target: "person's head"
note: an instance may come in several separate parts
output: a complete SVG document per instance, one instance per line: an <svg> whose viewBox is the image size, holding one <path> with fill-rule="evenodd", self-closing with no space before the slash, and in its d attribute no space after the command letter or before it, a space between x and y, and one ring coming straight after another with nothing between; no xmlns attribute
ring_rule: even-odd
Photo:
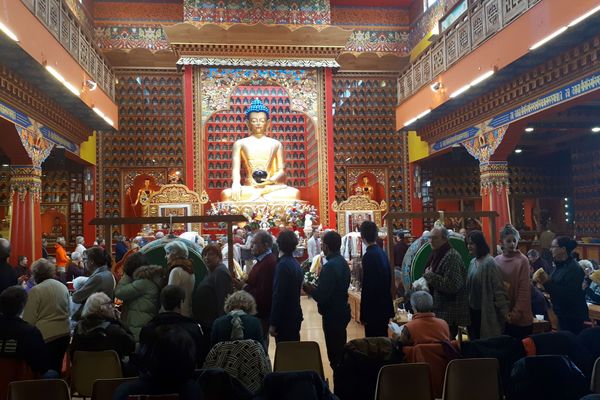
<svg viewBox="0 0 600 400"><path fill-rule="evenodd" d="M472 230L467 236L466 240L469 253L477 258L480 258L489 254L490 254L490 249L488 245L482 232L478 230Z"/></svg>
<svg viewBox="0 0 600 400"><path fill-rule="evenodd" d="M327 257L333 254L339 253L341 246L341 237L339 233L335 231L331 230L325 233L322 240L322 250L325 256Z"/></svg>
<svg viewBox="0 0 600 400"><path fill-rule="evenodd" d="M254 235L252 241L251 250L253 255L258 256L266 252L273 247L273 237L267 232L261 230Z"/></svg>
<svg viewBox="0 0 600 400"><path fill-rule="evenodd" d="M214 244L209 244L203 248L202 253L202 257L205 262L207 267L212 271L223 261L223 257L221 249L218 245Z"/></svg>
<svg viewBox="0 0 600 400"><path fill-rule="evenodd" d="M164 325L159 327L154 331L153 339L148 343L141 346L139 350L140 358L141 375L151 379L160 384L179 385L192 377L194 373L196 364L196 346L193 339L188 332L178 325Z"/></svg>
<svg viewBox="0 0 600 400"><path fill-rule="evenodd" d="M101 267L107 263L107 258L105 252L102 248L98 247L91 247L84 252L82 260L83 260L84 266L91 274L97 269Z"/></svg>
<svg viewBox="0 0 600 400"><path fill-rule="evenodd" d="M160 239L164 238L165 234L163 233L165 232L159 231L154 235L155 239Z"/></svg>
<svg viewBox="0 0 600 400"><path fill-rule="evenodd" d="M566 236L559 236L553 240L550 250L551 250L552 256L555 261L564 261L568 259L573 251L577 246L576 242L570 238Z"/></svg>
<svg viewBox="0 0 600 400"><path fill-rule="evenodd" d="M66 247L66 242L65 238L61 236L62 237L57 237L56 242L58 244L64 247L65 245Z"/></svg>
<svg viewBox="0 0 600 400"><path fill-rule="evenodd" d="M0 259L7 259L10 255L10 249L11 251L10 243L7 239L1 238L0 239Z"/></svg>
<svg viewBox="0 0 600 400"><path fill-rule="evenodd" d="M98 246L104 246L105 244L105 240L101 238L98 238L97 241Z"/></svg>
<svg viewBox="0 0 600 400"><path fill-rule="evenodd" d="M460 228L459 233L460 234L464 236L465 237L466 237L468 233L466 229L467 228Z"/></svg>
<svg viewBox="0 0 600 400"><path fill-rule="evenodd" d="M320 231L318 229L314 229L316 230L313 230L312 234L311 234L313 238L318 239L320 236Z"/></svg>
<svg viewBox="0 0 600 400"><path fill-rule="evenodd" d="M277 238L277 244L280 251L287 255L292 255L296 248L298 244L298 238L294 232L290 230L285 230L280 232Z"/></svg>
<svg viewBox="0 0 600 400"><path fill-rule="evenodd" d="M16 317L21 315L23 311L27 301L28 295L24 288L18 285L14 285L16 286L11 286L3 290L0 294L0 314L1 314L7 317Z"/></svg>
<svg viewBox="0 0 600 400"><path fill-rule="evenodd" d="M177 285L167 285L161 290L160 297L161 305L164 310L168 312L180 312L182 304L185 299L185 293L184 289Z"/></svg>
<svg viewBox="0 0 600 400"><path fill-rule="evenodd" d="M269 109L258 99L254 99L249 107L245 111L247 126L251 133L260 137L266 134L270 121L269 118Z"/></svg>
<svg viewBox="0 0 600 400"><path fill-rule="evenodd" d="M19 256L18 257L18 265L23 267L27 267L28 263L28 258L25 256L21 256L23 255Z"/></svg>
<svg viewBox="0 0 600 400"><path fill-rule="evenodd" d="M530 249L527 253L527 257L528 259L531 264L535 263L540 257L540 253L536 250L534 249Z"/></svg>
<svg viewBox="0 0 600 400"><path fill-rule="evenodd" d="M144 185L147 189L150 185L150 179L144 179Z"/></svg>
<svg viewBox="0 0 600 400"><path fill-rule="evenodd" d="M185 243L181 241L177 240L173 240L164 246L165 251L167 260L170 261L177 259L187 259L189 255L189 251Z"/></svg>
<svg viewBox="0 0 600 400"><path fill-rule="evenodd" d="M143 266L149 265L148 259L145 254L138 251L135 253L128 256L124 263L123 269L124 273L128 275L129 277L133 277L134 272L139 268Z"/></svg>
<svg viewBox="0 0 600 400"><path fill-rule="evenodd" d="M369 244L375 243L378 235L378 230L377 226L374 222L370 221L364 221L360 226L359 231L360 229L360 234L363 241Z"/></svg>
<svg viewBox="0 0 600 400"><path fill-rule="evenodd" d="M116 319L116 315L114 303L104 292L98 292L94 293L88 297L83 307L82 314L81 314L83 318L86 318L94 316L104 318Z"/></svg>
<svg viewBox="0 0 600 400"><path fill-rule="evenodd" d="M244 238L246 234L246 231L244 229L240 228L235 231L235 235L240 238Z"/></svg>
<svg viewBox="0 0 600 400"><path fill-rule="evenodd" d="M256 304L254 297L249 293L243 290L239 290L229 295L225 301L224 306L224 310L226 314L234 310L243 310L246 314L253 315L257 313Z"/></svg>
<svg viewBox="0 0 600 400"><path fill-rule="evenodd" d="M577 261L584 272L586 278L588 278L594 270L593 263L592 265L591 261L587 260L584 259L584 260Z"/></svg>
<svg viewBox="0 0 600 400"><path fill-rule="evenodd" d="M82 260L82 255L80 252L76 251L75 251L71 253L71 260L75 263L77 264L78 263Z"/></svg>
<svg viewBox="0 0 600 400"><path fill-rule="evenodd" d="M397 232L394 237L396 242L398 243L403 241L405 234L402 232Z"/></svg>
<svg viewBox="0 0 600 400"><path fill-rule="evenodd" d="M364 184L368 184L369 182L369 178L366 176L365 175L362 179L362 180Z"/></svg>
<svg viewBox="0 0 600 400"><path fill-rule="evenodd" d="M437 250L447 243L449 239L449 233L447 229L443 227L436 227L431 230L428 239L430 244L433 250Z"/></svg>
<svg viewBox="0 0 600 400"><path fill-rule="evenodd" d="M520 235L513 225L507 223L500 232L500 236L502 247L504 252L510 254L516 252L518 248L518 243L520 239Z"/></svg>
<svg viewBox="0 0 600 400"><path fill-rule="evenodd" d="M84 243L84 237L82 236L77 236L76 239L76 244L79 245L83 245Z"/></svg>
<svg viewBox="0 0 600 400"><path fill-rule="evenodd" d="M48 260L43 258L41 258L33 263L32 268L32 275L35 282L39 284L48 279L54 278L56 271L55 264Z"/></svg>
<svg viewBox="0 0 600 400"><path fill-rule="evenodd" d="M433 308L433 298L428 292L424 291L416 291L411 295L410 300L411 305L415 313L425 313L432 312Z"/></svg>

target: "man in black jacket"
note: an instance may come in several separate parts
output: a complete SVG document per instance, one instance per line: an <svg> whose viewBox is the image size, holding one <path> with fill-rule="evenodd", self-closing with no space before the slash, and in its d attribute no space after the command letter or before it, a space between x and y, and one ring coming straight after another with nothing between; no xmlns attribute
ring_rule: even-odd
<svg viewBox="0 0 600 400"><path fill-rule="evenodd" d="M180 286L174 285L168 285L162 289L160 296L162 308L165 310L155 317L141 330L139 342L140 346L148 346L156 339L156 331L160 326L169 325L177 325L184 329L190 336L196 345L197 365L201 367L209 350L209 342L210 338L205 337L199 324L190 318L186 317L181 314L182 304L185 298L185 292Z"/></svg>
<svg viewBox="0 0 600 400"><path fill-rule="evenodd" d="M361 295L361 321L365 326L365 337L388 337L388 325L389 319L394 316L391 292L391 270L387 255L376 243L378 232L376 224L371 221L366 221L361 224L360 229L361 237L367 248L362 258L362 265L363 275Z"/></svg>
<svg viewBox="0 0 600 400"><path fill-rule="evenodd" d="M0 238L0 292L9 287L17 284L17 277L14 268L9 264L7 260L10 255L10 242L4 238Z"/></svg>
<svg viewBox="0 0 600 400"><path fill-rule="evenodd" d="M350 282L350 272L347 262L340 254L341 238L337 232L327 231L322 240L322 250L326 258L319 277L318 288L308 284L304 284L305 291L310 294L317 302L319 312L322 316L322 323L330 366L334 369L341 360L347 337L346 328L351 318L348 300L348 289Z"/></svg>

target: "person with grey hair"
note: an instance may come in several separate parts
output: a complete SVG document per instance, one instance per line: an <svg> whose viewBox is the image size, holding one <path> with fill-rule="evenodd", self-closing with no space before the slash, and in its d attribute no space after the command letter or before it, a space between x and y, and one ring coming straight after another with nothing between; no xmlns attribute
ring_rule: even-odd
<svg viewBox="0 0 600 400"><path fill-rule="evenodd" d="M10 255L10 242L4 238L0 238L0 292L8 287L12 286L17 285L18 281L18 277L16 275L15 269L8 263L8 259Z"/></svg>
<svg viewBox="0 0 600 400"><path fill-rule="evenodd" d="M555 268L552 264L547 262L544 258L542 258L539 252L535 249L531 249L527 252L527 256L530 266L530 274L532 274L541 268L549 275L551 275Z"/></svg>
<svg viewBox="0 0 600 400"><path fill-rule="evenodd" d="M127 357L135 351L135 341L132 333L119 321L119 312L115 309L113 301L106 294L99 292L91 295L86 302L83 308L82 314L82 318L77 324L75 328L72 342L69 350L71 355L76 351L98 351L113 350L117 352L122 364L126 368L125 361Z"/></svg>
<svg viewBox="0 0 600 400"><path fill-rule="evenodd" d="M411 320L404 325L398 339L404 345L415 345L431 343L437 343L451 340L448 323L444 320L436 317L433 311L434 305L434 300L428 292L424 291L416 291L410 296L410 301L414 314Z"/></svg>
<svg viewBox="0 0 600 400"><path fill-rule="evenodd" d="M520 234L512 225L507 224L500 232L503 254L494 257L501 270L503 275L504 285L506 287L510 303L505 328L505 334L520 340L528 336L532 333L533 325L533 317L531 301L531 288L529 259L518 250L518 243L520 239Z"/></svg>
<svg viewBox="0 0 600 400"><path fill-rule="evenodd" d="M173 240L165 245L165 249L169 272L168 279L168 285L176 285L181 287L185 292L185 298L182 307L182 315L188 317L192 317L192 306L193 292L195 284L195 278L193 264L189 258L189 252L185 243L180 240Z"/></svg>
<svg viewBox="0 0 600 400"><path fill-rule="evenodd" d="M447 229L441 226L436 226L430 231L429 241L433 251L427 262L423 277L426 281L433 294L433 309L438 317L444 319L450 327L450 335L453 339L457 335L459 326L468 326L470 323L468 303L468 295L466 286L467 270L459 253L449 244L449 233Z"/></svg>
<svg viewBox="0 0 600 400"><path fill-rule="evenodd" d="M80 276L84 275L84 269L82 259L82 253L77 252L79 251L74 251L71 255L71 260L68 265L66 270L65 281L68 282L72 282L76 278Z"/></svg>
<svg viewBox="0 0 600 400"><path fill-rule="evenodd" d="M83 236L77 236L75 240L76 244L75 252L79 252L81 255L86 249L84 242L85 240Z"/></svg>
<svg viewBox="0 0 600 400"><path fill-rule="evenodd" d="M18 285L8 287L0 293L0 358L5 359L12 359L23 360L28 364L32 371L38 374L44 374L49 369L49 365L47 351L42 335L38 328L29 324L20 317L26 304L28 296L26 290ZM56 373L54 377L59 377Z"/></svg>
<svg viewBox="0 0 600 400"><path fill-rule="evenodd" d="M225 302L224 310L226 314L216 319L213 324L211 332L211 346L224 341L253 339L264 345L263 340L262 326L260 320L254 316L256 313L256 303L252 295L245 291L236 291L227 298Z"/></svg>
<svg viewBox="0 0 600 400"><path fill-rule="evenodd" d="M49 368L61 372L63 357L70 340L69 311L69 294L65 285L55 279L56 266L46 259L40 259L32 264L32 272L36 285L31 288L28 300L23 313L23 320L35 326L41 331L48 350Z"/></svg>
<svg viewBox="0 0 600 400"><path fill-rule="evenodd" d="M265 347L268 348L269 338L269 324L271 313L274 277L277 264L277 256L272 252L273 240L272 235L265 231L260 230L253 235L251 250L256 260L256 264L252 268L244 285L242 282L236 286L243 286L243 289L253 296L257 305L257 316L261 321L263 332L263 339Z"/></svg>
<svg viewBox="0 0 600 400"><path fill-rule="evenodd" d="M81 288L73 293L72 298L73 302L79 304L85 304L86 300L94 293L101 292L105 293L110 299L114 298L114 289L117 282L108 266L109 260L105 251L99 247L92 247L85 251L82 258L84 266L90 274L89 277ZM81 315L82 307L73 315L73 320L78 320Z"/></svg>

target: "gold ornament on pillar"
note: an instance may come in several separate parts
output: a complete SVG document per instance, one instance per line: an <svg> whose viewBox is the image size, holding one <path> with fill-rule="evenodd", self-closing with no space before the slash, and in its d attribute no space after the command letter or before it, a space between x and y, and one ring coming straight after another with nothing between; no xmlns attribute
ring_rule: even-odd
<svg viewBox="0 0 600 400"><path fill-rule="evenodd" d="M40 130L41 126L38 122L31 120L32 124L30 127L26 128L16 125L16 128L22 144L30 158L32 162L33 167L41 168L41 165L49 155L54 145L54 144L46 139Z"/></svg>
<svg viewBox="0 0 600 400"><path fill-rule="evenodd" d="M480 175L481 195L483 196L487 194L495 188L499 193L506 188L507 194L509 191L509 178L508 163L504 161L493 162L481 163L480 166Z"/></svg>
<svg viewBox="0 0 600 400"><path fill-rule="evenodd" d="M10 189L11 199L16 192L20 201L25 201L26 195L29 193L35 201L39 202L41 198L41 191L42 187L41 182L41 170L42 169L30 166L12 166L11 169Z"/></svg>
<svg viewBox="0 0 600 400"><path fill-rule="evenodd" d="M486 131L485 128L489 129L487 122L479 126L479 133L473 138L463 142L463 145L469 153L481 163L489 162L491 157L499 146L508 128L508 125L502 126L495 129Z"/></svg>

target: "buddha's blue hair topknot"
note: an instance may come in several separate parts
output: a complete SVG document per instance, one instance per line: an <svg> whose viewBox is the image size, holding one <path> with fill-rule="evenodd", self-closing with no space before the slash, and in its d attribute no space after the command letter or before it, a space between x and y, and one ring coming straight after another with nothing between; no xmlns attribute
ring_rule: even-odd
<svg viewBox="0 0 600 400"><path fill-rule="evenodd" d="M269 119L270 113L269 108L265 106L261 100L257 98L252 101L250 106L246 109L245 113L246 119L250 119L249 118L250 113L255 112L262 112L266 113L267 117L267 119Z"/></svg>

